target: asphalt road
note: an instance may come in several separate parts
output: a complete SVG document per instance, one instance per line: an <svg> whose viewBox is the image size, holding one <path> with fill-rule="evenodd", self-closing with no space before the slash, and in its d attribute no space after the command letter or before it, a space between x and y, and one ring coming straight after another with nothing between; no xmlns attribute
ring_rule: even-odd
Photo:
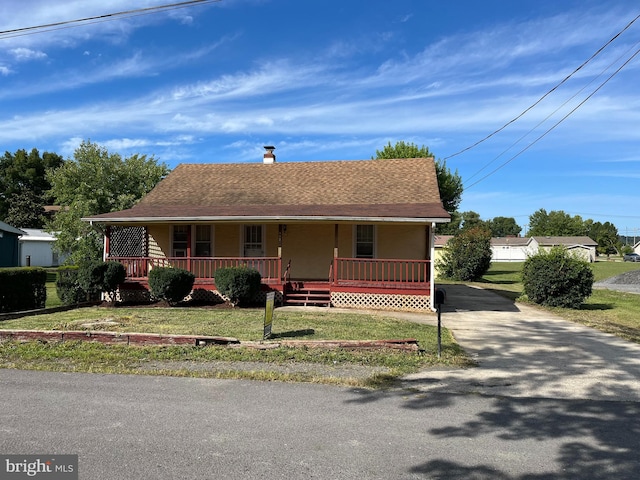
<svg viewBox="0 0 640 480"><path fill-rule="evenodd" d="M412 478L471 479L640 479L640 404L636 402L563 399L537 399L399 390L380 392L307 384L291 384L143 376L127 376L0 370L0 454L78 454L81 480L128 479L408 479Z"/></svg>

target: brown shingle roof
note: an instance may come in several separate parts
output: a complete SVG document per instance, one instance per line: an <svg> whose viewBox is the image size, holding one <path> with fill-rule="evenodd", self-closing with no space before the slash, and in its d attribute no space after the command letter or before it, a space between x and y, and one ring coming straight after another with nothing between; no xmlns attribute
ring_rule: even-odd
<svg viewBox="0 0 640 480"><path fill-rule="evenodd" d="M132 209L90 217L94 220L121 220L139 218L248 217L292 217L296 216L329 217L387 217L449 219L449 215L443 208L440 200L433 159L412 159L274 163L269 165L261 164L183 164L178 166Z"/></svg>

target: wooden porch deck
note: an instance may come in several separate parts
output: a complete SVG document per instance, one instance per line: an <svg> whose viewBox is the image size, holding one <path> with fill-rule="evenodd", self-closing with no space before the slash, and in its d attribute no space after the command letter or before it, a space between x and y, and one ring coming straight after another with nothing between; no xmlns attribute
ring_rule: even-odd
<svg viewBox="0 0 640 480"><path fill-rule="evenodd" d="M282 259L278 257L178 257L168 258L146 257L119 257L113 256L106 259L120 262L125 266L127 274L125 288L148 287L148 272L155 267L167 267L182 268L192 272L196 277L194 287L206 290L215 290L214 273L220 268L244 266L258 270L262 276L263 287L268 290L274 290L293 295L301 291L313 291L324 294L333 292L370 293L381 294L388 293L408 295L424 295L430 293L430 260L382 259L335 258L330 268L327 280L317 279L289 279L288 269L282 270Z"/></svg>

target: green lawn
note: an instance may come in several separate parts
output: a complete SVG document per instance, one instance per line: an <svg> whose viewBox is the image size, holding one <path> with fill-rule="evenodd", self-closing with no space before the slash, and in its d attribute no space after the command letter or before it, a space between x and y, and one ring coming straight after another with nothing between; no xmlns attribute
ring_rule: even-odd
<svg viewBox="0 0 640 480"><path fill-rule="evenodd" d="M38 342L23 344L8 342L0 345L0 367L90 372L163 374L226 378L241 378L334 383L362 387L385 386L399 376L430 366L469 366L473 364L447 330L443 328L441 360L437 358L437 332L435 327L382 316L331 312L285 312L276 310L272 331L275 343L281 338L323 340L333 339L348 340L417 338L423 353L388 350L335 350L281 347L267 350L219 347L141 347L70 342L59 344L45 344ZM230 336L246 341L261 341L263 332L263 309L145 308L117 308L90 307L52 314L39 315L1 322L0 329L71 330L98 330ZM336 377L331 370L346 366L383 368L385 373L373 372L365 378ZM328 373L305 374L282 372L282 366L303 365L323 365ZM234 367L201 368L211 362L236 362ZM247 370L238 365L248 362L259 362L260 367ZM199 367L181 368L188 363L201 365ZM166 366L157 369L157 361ZM95 324L108 321L108 325Z"/></svg>
<svg viewBox="0 0 640 480"><path fill-rule="evenodd" d="M567 319L590 326L635 342L640 344L640 295L604 290L594 290L592 295L578 310L559 308L547 308L552 312ZM476 285L492 290L515 301L522 294L523 288L520 274L523 262L493 262L490 269ZM633 270L640 270L640 263L599 261L591 264L595 279L599 281L616 276L622 273Z"/></svg>

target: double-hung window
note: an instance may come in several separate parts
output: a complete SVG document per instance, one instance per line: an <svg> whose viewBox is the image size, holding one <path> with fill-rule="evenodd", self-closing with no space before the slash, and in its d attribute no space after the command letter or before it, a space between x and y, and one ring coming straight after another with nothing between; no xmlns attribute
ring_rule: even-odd
<svg viewBox="0 0 640 480"><path fill-rule="evenodd" d="M375 225L355 225L355 244L354 249L356 258L374 258L375 254Z"/></svg>

